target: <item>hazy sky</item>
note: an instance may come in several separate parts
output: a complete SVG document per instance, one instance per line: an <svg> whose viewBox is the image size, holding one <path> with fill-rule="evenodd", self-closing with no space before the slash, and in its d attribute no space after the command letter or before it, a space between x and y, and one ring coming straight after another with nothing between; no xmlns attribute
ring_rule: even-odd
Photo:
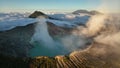
<svg viewBox="0 0 120 68"><path fill-rule="evenodd" d="M111 7L110 11L116 11L120 10L120 9L118 9L119 4L120 0L0 0L0 12L5 12L14 11L12 12L17 11L29 11L27 12L32 11L38 10L53 11L73 11L79 9L83 9L94 10L100 8L101 4L103 6L104 4L104 6L108 5L106 6L110 5L108 6L115 5ZM116 7L117 5L117 9Z"/></svg>

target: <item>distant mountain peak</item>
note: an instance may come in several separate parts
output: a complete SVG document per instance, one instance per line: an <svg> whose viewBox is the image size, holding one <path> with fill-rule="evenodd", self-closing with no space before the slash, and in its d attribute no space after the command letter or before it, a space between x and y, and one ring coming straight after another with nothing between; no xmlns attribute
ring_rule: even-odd
<svg viewBox="0 0 120 68"><path fill-rule="evenodd" d="M39 16L45 16L43 17L48 18L48 16L44 13L40 11L36 11L32 13L29 17L30 18L37 18Z"/></svg>
<svg viewBox="0 0 120 68"><path fill-rule="evenodd" d="M83 13L92 15L99 14L103 14L101 12L94 10L90 11L81 9L79 10L77 10L71 13L76 14L78 14Z"/></svg>

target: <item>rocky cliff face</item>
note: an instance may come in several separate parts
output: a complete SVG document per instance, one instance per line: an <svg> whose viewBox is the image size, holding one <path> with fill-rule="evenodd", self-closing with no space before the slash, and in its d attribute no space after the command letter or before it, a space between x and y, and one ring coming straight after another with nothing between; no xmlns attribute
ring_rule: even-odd
<svg viewBox="0 0 120 68"><path fill-rule="evenodd" d="M120 55L117 54L113 52L115 51L111 52L112 47L107 47L106 45L97 43L93 43L92 46L89 47L89 48L82 51L77 51L73 52L67 56L57 56L53 58L45 57L37 57L33 60L30 63L30 68L52 68L50 67L57 68L108 68L110 67L114 68L118 68L120 67L119 62L120 64L120 60L118 56ZM105 50L104 52L101 52L101 50L102 48L102 51ZM100 50L95 50L98 49Z"/></svg>
<svg viewBox="0 0 120 68"><path fill-rule="evenodd" d="M48 27L48 30L50 35L52 36L56 36L57 35L61 36L69 34L71 34L71 30L72 32L73 28L68 28L56 26L55 24L49 22L47 23Z"/></svg>
<svg viewBox="0 0 120 68"><path fill-rule="evenodd" d="M34 24L29 24L26 26L21 26L14 28L10 30L4 31L0 31L0 54L8 55L8 56L23 57L27 57L28 55L28 51L35 46L31 45L33 44L30 44L31 37L32 37L35 31L34 32L35 28L35 24L37 23L32 23ZM68 28L65 28L57 26L49 22L47 23L48 29L48 30L51 36L62 35L69 34L72 29ZM35 18L40 15L43 15L44 17L44 14L40 12L36 11L34 15L34 13L29 16L30 17L34 18L35 16Z"/></svg>
<svg viewBox="0 0 120 68"><path fill-rule="evenodd" d="M6 31L2 32L0 32L0 68L120 68L120 57L119 59L120 54L116 52L113 50L113 46L111 46L103 44L97 42L93 42L89 47L83 50L78 50L73 52L68 55L57 56L53 57L39 56L35 58L31 58L27 57L27 51L31 48L33 47L29 42L34 32L34 24L28 24L30 25L19 27L17 27L11 30ZM62 28L63 27L58 27L51 23L48 23L48 29L51 36L57 35L61 34L59 35L69 34L72 29Z"/></svg>
<svg viewBox="0 0 120 68"><path fill-rule="evenodd" d="M33 36L34 30L34 24L30 24L26 26L17 27L11 30L0 32L0 53L3 54L11 56L15 56L18 57L16 56L23 57L27 56L27 53L30 48L32 48L32 46L29 42L31 38L32 34Z"/></svg>
<svg viewBox="0 0 120 68"><path fill-rule="evenodd" d="M14 58L2 56L0 54L0 63L3 63L1 64L0 64L1 68L111 68L109 67L114 68L118 68L120 67L119 62L120 64L120 59L119 57L120 55L117 54L113 51L111 52L112 47L107 47L106 45L98 43L93 43L90 47L82 51L77 51L73 52L66 56L60 56L52 57L48 57L42 56L34 58ZM102 53L101 51L102 48Z"/></svg>
<svg viewBox="0 0 120 68"><path fill-rule="evenodd" d="M0 54L3 54L11 56L22 57L26 57L28 53L28 52L32 47L33 49L33 45L30 44L31 37L32 37L34 32L35 22L34 24L30 24L26 26L17 27L11 30L0 32ZM48 30L51 36L62 35L69 34L72 29L59 27L54 25L55 24L50 23L46 24L48 25Z"/></svg>

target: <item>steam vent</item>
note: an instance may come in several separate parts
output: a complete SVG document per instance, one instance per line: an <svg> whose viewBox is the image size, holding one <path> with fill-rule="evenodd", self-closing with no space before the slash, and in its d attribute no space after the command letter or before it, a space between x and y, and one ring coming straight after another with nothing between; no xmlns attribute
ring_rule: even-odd
<svg viewBox="0 0 120 68"><path fill-rule="evenodd" d="M111 28L114 26L111 24L106 24L103 29L101 25L100 28L101 28L100 30L96 30L97 33L91 34L93 36L89 36L89 34L84 40L88 39L87 40L87 42L85 42L85 44L82 44L80 48L78 45L78 48L74 50L68 51L67 53L53 56L46 56L42 55L34 57L30 57L28 51L35 47L30 41L31 41L31 37L34 36L36 24L40 24L36 22L34 23L32 23L25 26L19 26L14 28L10 30L2 31L0 31L0 68L120 68L120 56L119 52L118 52L120 48L120 44L115 42L117 44L114 44L110 45L111 41L106 42L106 39L108 38L111 40L111 38L112 36L112 39L116 39L114 37L120 38L118 36L120 33L117 33L113 36L115 32L119 32L120 28L116 29L118 28L114 27L115 31L113 29L111 32ZM45 21L47 22L43 21L43 22L47 23L48 34L54 38L56 39L56 37L61 36L60 37L72 34L72 31L77 32L80 30L77 28L67 28L59 26L57 26L50 20ZM37 18L38 16L42 16L48 19L57 20L59 20L54 18L53 18L41 12L37 11L34 12L34 13L29 16L29 18ZM113 19L108 19L106 20L110 22L112 20L113 22ZM87 24L84 28L90 30L86 27L89 27ZM108 35L108 34L113 34L111 35L110 35L110 39ZM59 49L63 52L62 48ZM97 17L94 18L100 18L99 16ZM84 47L82 47L82 45L86 46ZM91 30L90 32L88 32L90 35ZM107 36L107 38L104 37L106 36ZM90 22L87 23L90 24ZM39 28L38 25L37 27ZM99 41L97 40L100 39ZM55 52L57 51L52 51ZM94 16L94 14L92 15ZM101 14L97 14L99 15ZM98 19L100 20L102 19ZM93 19L92 21L94 21ZM102 41L104 40L104 42ZM42 53L44 53L43 51ZM78 30L75 30L76 29ZM44 37L44 34L43 35ZM102 39L101 38L102 36ZM117 45L119 46L116 46Z"/></svg>

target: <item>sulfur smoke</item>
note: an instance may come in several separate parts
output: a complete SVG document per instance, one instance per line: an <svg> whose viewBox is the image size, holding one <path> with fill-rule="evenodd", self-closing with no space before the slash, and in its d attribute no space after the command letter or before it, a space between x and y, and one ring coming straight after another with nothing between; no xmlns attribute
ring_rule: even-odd
<svg viewBox="0 0 120 68"><path fill-rule="evenodd" d="M37 56L35 55L40 56L38 55L47 56L51 56L60 55L67 54L75 50L79 49L84 46L87 42L87 38L86 40L84 37L76 35L71 35L73 34L61 37L59 37L59 40L53 40L53 37L50 36L48 31L46 19L43 17L38 17L37 20L38 21L35 26L35 31L32 37L30 42L32 42L30 43L36 47L32 49L31 48L30 54L34 56ZM36 55L35 53L36 51Z"/></svg>
<svg viewBox="0 0 120 68"><path fill-rule="evenodd" d="M120 20L118 16L109 16L107 20L103 23L105 23L105 28L101 30L103 31L98 32L101 33L95 37L94 40L96 42L101 43L109 47L113 47L112 48L111 52L112 50L115 54L116 53L120 54L119 52L120 48L120 41L119 43L120 39Z"/></svg>
<svg viewBox="0 0 120 68"><path fill-rule="evenodd" d="M90 41L83 36L77 35L75 35L72 34L61 38L62 42L62 44L67 51L70 52L84 48L87 42L88 42Z"/></svg>
<svg viewBox="0 0 120 68"><path fill-rule="evenodd" d="M36 24L35 31L33 36L31 40L32 43L37 42L39 45L40 43L46 46L47 47L51 48L55 47L54 41L50 35L49 35L47 27L46 20L44 17L39 17L37 18L38 22Z"/></svg>
<svg viewBox="0 0 120 68"><path fill-rule="evenodd" d="M86 25L86 27L82 27L80 26L76 29L78 30L74 30L73 33L77 35L78 35L82 36L81 35L87 38L91 38L94 40L91 42L95 42L99 44L104 47L104 46L108 47L108 48L104 48L100 49L102 48L98 48L97 47L96 52L100 53L98 54L105 53L107 51L116 53L120 54L119 52L120 46L120 41L119 43L120 39L120 20L118 15L111 14L107 15L109 14L103 14L101 15L95 15L90 18ZM113 50L109 49L109 48L110 46L112 49ZM91 45L95 45L93 44L95 43L91 44Z"/></svg>
<svg viewBox="0 0 120 68"><path fill-rule="evenodd" d="M120 48L120 41L119 43L120 37L120 20L118 15L106 14L96 14L98 15L93 15L86 24L85 27L81 26L78 26L77 29L73 30L73 34L61 37L60 40L52 40L54 39L50 36L47 28L46 19L42 17L39 17L37 18L38 22L36 25L35 30L35 32L31 40L32 44L33 43L37 42L38 44L42 44L42 46L44 46L48 48L47 50L43 50L43 51L47 51L52 54L52 56L64 54L67 54L73 51L77 50L81 50L81 48L87 47L85 46L89 44L85 44L89 42L91 43L95 42L101 44L101 46L104 46L113 47L112 51L116 52L114 53L120 53L118 52ZM97 47L96 51L97 50L98 53L103 53L103 50L105 53L106 49L98 49ZM48 56L50 55L46 55L44 56ZM107 50L111 51L108 49L107 49ZM93 45L92 43L91 45ZM99 50L99 52L98 51Z"/></svg>
<svg viewBox="0 0 120 68"><path fill-rule="evenodd" d="M91 17L89 21L87 22L86 27L88 28L84 28L82 31L82 33L89 36L93 36L97 34L97 33L101 31L102 28L105 28L105 22L106 16L104 15L96 15L92 17Z"/></svg>

